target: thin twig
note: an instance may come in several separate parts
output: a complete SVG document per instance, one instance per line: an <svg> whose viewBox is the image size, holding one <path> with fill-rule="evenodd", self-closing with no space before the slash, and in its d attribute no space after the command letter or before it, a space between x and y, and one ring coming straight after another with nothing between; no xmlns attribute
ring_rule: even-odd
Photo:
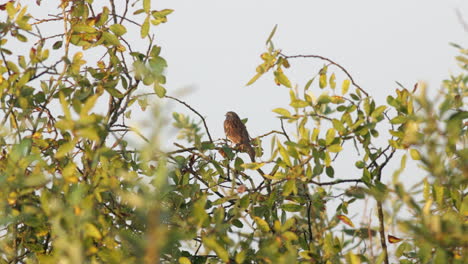
<svg viewBox="0 0 468 264"><path fill-rule="evenodd" d="M368 97L369 96L368 93L357 84L349 73L344 67L330 59L319 55L298 55L288 56L282 53L280 53L280 55L287 59L298 58L317 58L326 61L339 68L345 73L350 80L353 85L354 86L362 92Z"/></svg>
<svg viewBox="0 0 468 264"><path fill-rule="evenodd" d="M176 101L182 104L188 108L200 117L203 123L210 141L212 144L213 142L213 140L209 132L209 130L206 123L205 118L197 111L189 105L183 101L180 100L174 97L167 95L165 95L165 97Z"/></svg>
<svg viewBox="0 0 468 264"><path fill-rule="evenodd" d="M288 141L291 141L288 135L285 130L283 122L283 120L284 119L280 118L281 126L281 128L284 134Z"/></svg>
<svg viewBox="0 0 468 264"><path fill-rule="evenodd" d="M352 182L358 183L362 182L362 179L340 179L342 180L337 180L329 182L318 182L311 180L307 182L309 182L319 186L335 185L338 184Z"/></svg>

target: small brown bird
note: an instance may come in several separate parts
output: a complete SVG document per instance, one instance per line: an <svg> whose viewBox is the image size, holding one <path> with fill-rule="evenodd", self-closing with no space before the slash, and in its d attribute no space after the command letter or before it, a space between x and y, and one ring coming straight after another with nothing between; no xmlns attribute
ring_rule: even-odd
<svg viewBox="0 0 468 264"><path fill-rule="evenodd" d="M255 151L250 143L250 138L246 126L242 122L238 115L234 112L231 111L226 113L226 118L224 122L224 130L226 135L229 140L238 146L241 151L248 153L250 157L252 162L255 162Z"/></svg>

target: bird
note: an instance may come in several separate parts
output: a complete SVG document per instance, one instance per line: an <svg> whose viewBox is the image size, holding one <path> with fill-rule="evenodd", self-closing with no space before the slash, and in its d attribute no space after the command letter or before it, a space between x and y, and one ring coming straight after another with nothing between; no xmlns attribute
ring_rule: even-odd
<svg viewBox="0 0 468 264"><path fill-rule="evenodd" d="M226 112L226 118L224 122L224 130L227 138L232 142L238 146L241 151L248 153L252 162L255 162L255 151L251 145L250 138L246 127L237 114L232 111Z"/></svg>

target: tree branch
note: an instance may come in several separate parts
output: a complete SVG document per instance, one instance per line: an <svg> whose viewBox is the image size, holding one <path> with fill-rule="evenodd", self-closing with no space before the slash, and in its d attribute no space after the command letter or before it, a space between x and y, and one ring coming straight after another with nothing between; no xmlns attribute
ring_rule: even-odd
<svg viewBox="0 0 468 264"><path fill-rule="evenodd" d="M280 53L280 55L287 59L298 58L317 58L326 61L335 66L341 69L347 76L350 80L353 85L354 86L362 92L368 97L369 96L368 93L357 84L349 73L344 67L328 58L318 55L298 55L288 56L282 53Z"/></svg>
<svg viewBox="0 0 468 264"><path fill-rule="evenodd" d="M174 100L182 104L188 108L200 117L203 123L208 136L211 143L213 143L213 140L209 132L209 130L206 123L205 118L197 111L189 105L183 101L180 100L176 98L171 96L166 95L163 97L168 98Z"/></svg>

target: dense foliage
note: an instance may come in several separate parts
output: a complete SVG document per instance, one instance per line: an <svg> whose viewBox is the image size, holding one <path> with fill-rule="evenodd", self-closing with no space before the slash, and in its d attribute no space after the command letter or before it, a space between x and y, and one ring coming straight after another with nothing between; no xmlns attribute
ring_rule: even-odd
<svg viewBox="0 0 468 264"><path fill-rule="evenodd" d="M166 22L172 10L152 10L150 0L133 3L126 1L61 0L55 15L37 17L15 0L0 6L0 94L1 105L0 170L0 263L297 263L466 263L468 243L467 229L468 199L466 191L468 168L466 96L468 92L468 51L459 47L461 74L445 80L436 100L429 98L423 82L410 88L400 87L388 95L386 104L380 106L368 91L361 87L348 70L333 60L317 55L287 55L274 47L271 33L256 73L247 85L253 85L258 78L272 72L276 84L289 90L290 99L273 111L279 120L279 128L254 138L257 162L249 163L246 156L224 139L212 139L202 114L185 102L166 94L164 70L167 66L150 28ZM164 111L147 103L152 96L174 101L187 107L190 114L173 113L173 126L180 130L172 152L162 152L159 141L167 124L161 115ZM297 59L320 60L325 63L303 88L293 86L286 73ZM155 113L151 128L141 129L127 124L136 114L151 108ZM407 155L421 168L411 187L404 180ZM352 205L365 203L376 208L373 213L351 211ZM395 158L401 158L401 168L393 172L387 165ZM339 168L344 164L355 169L352 174L342 176ZM370 217L369 221L357 224L355 215ZM131 32L139 32L141 39L127 37ZM42 2L38 1L28 3L30 9Z"/></svg>

